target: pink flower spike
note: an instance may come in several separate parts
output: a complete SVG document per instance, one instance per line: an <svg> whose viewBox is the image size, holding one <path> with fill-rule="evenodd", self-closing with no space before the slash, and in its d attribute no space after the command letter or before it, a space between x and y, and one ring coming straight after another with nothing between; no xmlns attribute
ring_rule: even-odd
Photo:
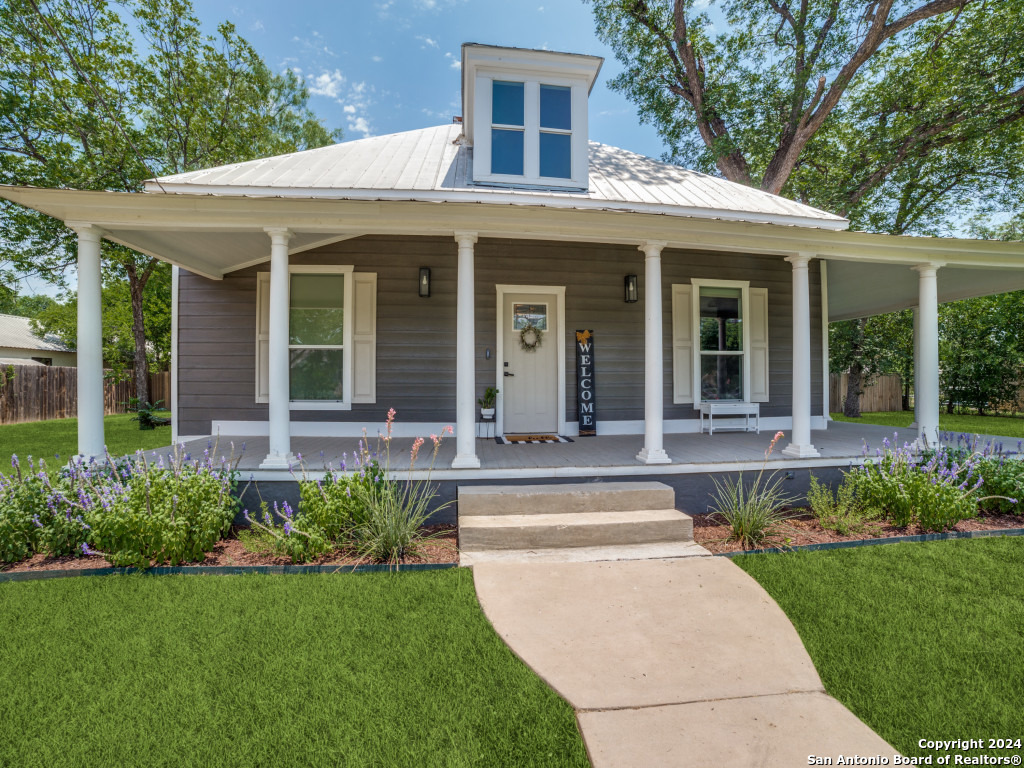
<svg viewBox="0 0 1024 768"><path fill-rule="evenodd" d="M454 429L451 425L447 425L442 432L442 435L446 434L450 435L454 434Z"/></svg>

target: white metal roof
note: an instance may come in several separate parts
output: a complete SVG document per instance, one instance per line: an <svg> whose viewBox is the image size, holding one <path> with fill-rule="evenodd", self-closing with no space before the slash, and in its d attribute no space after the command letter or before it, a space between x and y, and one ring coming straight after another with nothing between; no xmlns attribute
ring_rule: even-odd
<svg viewBox="0 0 1024 768"><path fill-rule="evenodd" d="M538 188L514 188L472 184L472 150L461 143L461 125L453 124L364 139L285 155L159 178L146 183L147 192L244 196L497 203L566 208L599 209L841 229L848 227L847 219L763 191L595 142L589 142L589 190L567 191Z"/></svg>
<svg viewBox="0 0 1024 768"><path fill-rule="evenodd" d="M0 314L0 347L16 348L45 351L73 351L52 335L41 338L35 335L32 331L29 318L15 315Z"/></svg>

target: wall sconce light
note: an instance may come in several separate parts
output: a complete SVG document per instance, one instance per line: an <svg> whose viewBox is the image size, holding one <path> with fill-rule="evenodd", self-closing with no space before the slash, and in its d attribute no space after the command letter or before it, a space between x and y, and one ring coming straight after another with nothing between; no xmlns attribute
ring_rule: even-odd
<svg viewBox="0 0 1024 768"><path fill-rule="evenodd" d="M431 269L427 267L421 267L419 270L419 274L418 293L419 297L430 297L431 294L430 289Z"/></svg>
<svg viewBox="0 0 1024 768"><path fill-rule="evenodd" d="M629 275L626 275L624 280L625 292L625 303L636 303L638 300L638 288L637 275L633 274Z"/></svg>

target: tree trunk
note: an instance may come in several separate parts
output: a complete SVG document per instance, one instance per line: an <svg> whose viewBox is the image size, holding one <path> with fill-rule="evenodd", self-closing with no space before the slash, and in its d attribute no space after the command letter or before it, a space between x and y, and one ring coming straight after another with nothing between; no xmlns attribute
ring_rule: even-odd
<svg viewBox="0 0 1024 768"><path fill-rule="evenodd" d="M907 411L911 410L910 405L910 396L911 388L910 381L905 378L903 382L903 388L901 400L901 408L903 411Z"/></svg>
<svg viewBox="0 0 1024 768"><path fill-rule="evenodd" d="M139 407L143 407L151 401L148 387L148 372L146 338L143 310L143 300L144 290L156 264L156 260L151 259L145 269L140 273L133 264L126 264L125 269L129 282L132 310L132 326L134 345L134 359L133 363L136 395Z"/></svg>
<svg viewBox="0 0 1024 768"><path fill-rule="evenodd" d="M844 416L851 418L859 418L861 414L859 398L862 391L862 378L863 368L859 361L855 361L851 366L848 376L847 390L844 405Z"/></svg>

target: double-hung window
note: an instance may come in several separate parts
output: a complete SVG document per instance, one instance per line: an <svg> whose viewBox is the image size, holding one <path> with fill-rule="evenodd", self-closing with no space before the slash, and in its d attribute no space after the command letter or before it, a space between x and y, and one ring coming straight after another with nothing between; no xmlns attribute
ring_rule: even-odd
<svg viewBox="0 0 1024 768"><path fill-rule="evenodd" d="M346 324L345 311L346 283L350 276L343 273L333 274L318 274L292 273L290 277L289 334L290 395L292 401L325 401L344 402L347 398L346 387Z"/></svg>
<svg viewBox="0 0 1024 768"><path fill-rule="evenodd" d="M525 152L525 83L495 80L492 87L491 174L523 176L524 172Z"/></svg>
<svg viewBox="0 0 1024 768"><path fill-rule="evenodd" d="M289 378L289 397L291 410L347 410L355 403L371 403L376 401L376 272L355 272L349 265L290 265L288 279L289 297L288 318ZM256 402L269 402L269 341L271 321L269 306L270 274L262 271L257 277L256 377Z"/></svg>
<svg viewBox="0 0 1024 768"><path fill-rule="evenodd" d="M543 177L568 179L572 178L572 121L571 88L563 86L540 84L539 176Z"/></svg>
<svg viewBox="0 0 1024 768"><path fill-rule="evenodd" d="M700 378L700 397L702 401L719 400L743 400L745 396L744 382L745 378L744 299L744 288L707 285L698 285L697 289L699 374Z"/></svg>

